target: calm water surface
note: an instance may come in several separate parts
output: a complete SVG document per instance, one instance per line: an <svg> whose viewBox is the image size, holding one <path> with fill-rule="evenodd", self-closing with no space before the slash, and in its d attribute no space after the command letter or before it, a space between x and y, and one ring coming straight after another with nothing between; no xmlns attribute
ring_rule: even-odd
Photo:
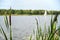
<svg viewBox="0 0 60 40"><path fill-rule="evenodd" d="M50 26L51 15L46 15L48 16L39 15L41 16L12 16L12 24L13 36L13 40L26 40L28 36L29 38L30 34L34 33L32 32L34 28L35 31L36 29L36 22L35 18L39 19L38 20L39 26L41 26L42 29L44 29L44 25L46 22L46 25L47 29L49 25ZM4 22L4 16L0 16L0 25L4 28L5 32L6 30ZM60 18L60 14L58 17L57 29L60 24L60 20L59 22ZM4 38L0 33L0 40L4 40ZM8 34L7 31L6 33ZM53 14L53 16L54 16L54 15Z"/></svg>

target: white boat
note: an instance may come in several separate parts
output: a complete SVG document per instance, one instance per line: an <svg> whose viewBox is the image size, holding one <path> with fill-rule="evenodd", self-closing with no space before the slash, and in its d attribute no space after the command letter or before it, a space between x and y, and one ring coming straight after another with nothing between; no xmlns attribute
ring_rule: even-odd
<svg viewBox="0 0 60 40"><path fill-rule="evenodd" d="M45 10L44 16L48 15L47 14L47 11Z"/></svg>

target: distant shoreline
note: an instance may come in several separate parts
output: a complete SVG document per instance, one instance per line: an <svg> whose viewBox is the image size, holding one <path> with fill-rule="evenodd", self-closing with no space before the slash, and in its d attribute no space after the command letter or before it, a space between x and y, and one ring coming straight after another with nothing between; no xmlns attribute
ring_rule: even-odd
<svg viewBox="0 0 60 40"><path fill-rule="evenodd" d="M60 11L55 10L57 11L53 10L21 10L23 9L19 10L15 10L10 8L11 9L6 10L8 9L0 9L0 15L11 15L9 14L14 15L44 15L45 11L47 11L47 15L51 15L60 14Z"/></svg>

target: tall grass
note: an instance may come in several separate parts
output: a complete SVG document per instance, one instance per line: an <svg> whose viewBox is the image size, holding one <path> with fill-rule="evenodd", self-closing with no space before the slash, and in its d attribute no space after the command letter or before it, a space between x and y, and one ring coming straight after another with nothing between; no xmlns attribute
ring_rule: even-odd
<svg viewBox="0 0 60 40"><path fill-rule="evenodd" d="M51 22L49 23L51 23L49 28L48 26L48 31L47 33L46 26L46 22L44 26L45 28L45 30L43 32L40 25L40 27L38 26L38 22L37 18L35 18L36 22L37 26L36 24L37 28L37 29L34 34L36 34L34 36L36 37L34 39L37 40L59 40L60 34L60 28L56 29L56 26L58 14L56 15L55 16L53 20L51 17ZM2 33L5 39L6 40L12 40L12 33L11 20L11 15L9 15L9 18L5 15L4 19L5 25L7 29L7 31L10 30L9 33L10 31L10 39L8 39L8 37L5 31L2 27L0 24L0 29L1 35ZM34 40L32 39L33 36L31 34L30 39L30 40ZM9 19L9 20L8 21L8 19Z"/></svg>
<svg viewBox="0 0 60 40"><path fill-rule="evenodd" d="M60 40L59 38L60 32L60 28L56 29L57 20L58 14L56 14L53 20L51 16L51 22L49 23L51 23L49 27L48 26L48 31L46 28L46 22L44 26L45 27L43 32L40 25L40 27L39 28L38 23L38 22L37 18L35 18L37 26L37 30L35 32L36 35L33 35L36 37L33 39L38 40ZM34 36L30 37L31 40L33 40L32 37Z"/></svg>
<svg viewBox="0 0 60 40"><path fill-rule="evenodd" d="M8 39L8 37L5 31L2 27L0 24L1 29L0 27L1 32L0 30L0 32L4 35L5 39L6 40L12 40L12 33L11 22L11 16L10 14L8 19L8 16L5 15L4 19L5 25L7 29L7 31L10 30L9 33L10 31L10 39Z"/></svg>
<svg viewBox="0 0 60 40"><path fill-rule="evenodd" d="M5 39L6 40L8 40L7 36L1 25L0 26L1 28L0 29L1 31L0 32L4 35Z"/></svg>

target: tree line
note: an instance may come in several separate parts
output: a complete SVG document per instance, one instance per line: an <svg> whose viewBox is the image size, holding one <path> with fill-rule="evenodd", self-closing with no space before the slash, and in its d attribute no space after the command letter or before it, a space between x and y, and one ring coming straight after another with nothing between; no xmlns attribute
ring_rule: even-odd
<svg viewBox="0 0 60 40"><path fill-rule="evenodd" d="M15 15L13 14L20 15L43 15L45 11L45 10L18 10L10 9L8 10L4 9L0 9L0 15L6 15L4 14L8 15L11 14ZM53 11L49 10L51 11L46 10L47 12L48 15L53 14L60 14L60 11Z"/></svg>

